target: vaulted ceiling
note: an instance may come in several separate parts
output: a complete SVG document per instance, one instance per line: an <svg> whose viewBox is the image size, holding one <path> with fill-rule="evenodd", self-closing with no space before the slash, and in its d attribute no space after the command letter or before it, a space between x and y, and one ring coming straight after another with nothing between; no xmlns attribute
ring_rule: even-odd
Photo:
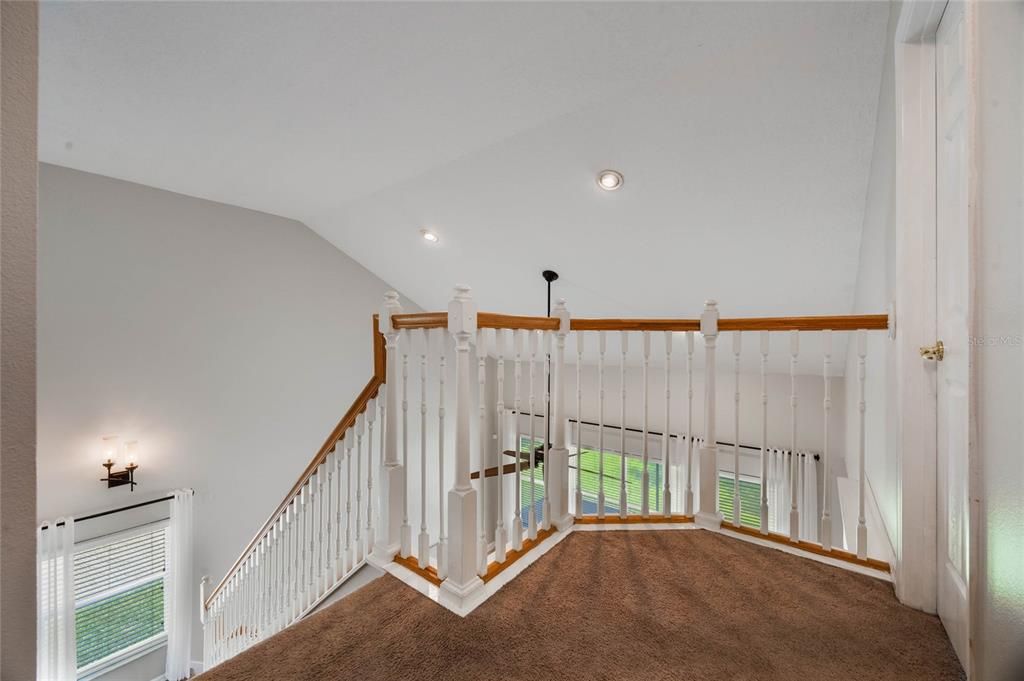
<svg viewBox="0 0 1024 681"><path fill-rule="evenodd" d="M482 309L518 313L543 312L542 268L559 270L558 290L577 316L696 316L705 297L718 298L724 315L846 313L852 308L888 12L886 3L839 2L679 3L47 3L41 5L40 158L49 162L298 219L427 309L443 308L455 283L470 284ZM605 166L623 171L626 185L617 193L598 190L593 177ZM428 245L418 234L423 226L437 231L441 242Z"/></svg>

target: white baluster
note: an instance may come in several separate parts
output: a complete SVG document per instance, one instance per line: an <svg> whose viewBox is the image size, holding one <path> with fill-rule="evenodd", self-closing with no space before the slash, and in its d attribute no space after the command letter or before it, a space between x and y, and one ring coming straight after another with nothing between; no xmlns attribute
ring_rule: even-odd
<svg viewBox="0 0 1024 681"><path fill-rule="evenodd" d="M628 499L626 481L626 474L627 468L626 461L627 457L626 448L626 401L627 397L626 384L626 367L628 347L628 332L620 331L621 354L620 359L620 467L619 514L620 518L626 518L628 513Z"/></svg>
<svg viewBox="0 0 1024 681"><path fill-rule="evenodd" d="M687 461L686 466L686 486L684 502L684 514L691 517L694 513L693 494L693 401L694 394L693 389L693 375L694 335L692 331L685 332L687 352L686 372L687 376L687 411L686 448Z"/></svg>
<svg viewBox="0 0 1024 681"><path fill-rule="evenodd" d="M355 429L357 437L356 456L356 475L352 482L355 489L355 496L356 500L355 507L354 530L354 564L360 563L363 559L363 550L361 521L362 503L362 467L364 434L366 417L364 413L357 416Z"/></svg>
<svg viewBox="0 0 1024 681"><path fill-rule="evenodd" d="M335 489L335 467L334 462L335 450L331 449L324 462L324 467L326 474L326 510L324 518L325 534L324 548L325 564L324 569L325 589L330 588L336 578L335 555L333 551L335 530L334 521L334 505L336 500Z"/></svg>
<svg viewBox="0 0 1024 681"><path fill-rule="evenodd" d="M769 331L760 331L760 347L761 361L760 366L761 388L761 470L760 531L762 535L767 535L769 531L768 500L768 487L767 418L768 393L767 388L767 362L769 350Z"/></svg>
<svg viewBox="0 0 1024 681"><path fill-rule="evenodd" d="M665 400L664 423L662 438L662 463L663 491L662 498L663 514L666 518L671 517L672 511L670 477L671 466L670 445L671 383L671 357L673 341L673 335L671 331L666 331L664 336L665 340Z"/></svg>
<svg viewBox="0 0 1024 681"><path fill-rule="evenodd" d="M374 464L374 421L380 409L380 440L379 444L380 460L380 466L383 467L384 463L384 387L383 384L377 392L377 397L371 400L367 408L368 415L367 422L369 433L367 441L367 547L365 556L369 556L374 549L374 517L377 513L377 500L374 496L374 471L379 469Z"/></svg>
<svg viewBox="0 0 1024 681"><path fill-rule="evenodd" d="M790 539L794 542L799 541L800 535L799 511L798 507L799 469L799 454L797 448L797 407L798 403L797 390L797 367L799 348L799 331L791 331L790 336L791 416L791 451L789 461L790 485L791 490L790 511Z"/></svg>
<svg viewBox="0 0 1024 681"><path fill-rule="evenodd" d="M604 418L605 396L604 379L606 344L606 331L598 331L599 352L598 367L598 398L599 404L598 415L598 435L599 463L598 480L599 484L598 497L598 517L603 519L605 515L605 492L604 487L605 483L604 462Z"/></svg>
<svg viewBox="0 0 1024 681"><path fill-rule="evenodd" d="M734 441L733 445L734 455L733 526L740 527L741 521L740 463L739 445L740 441L740 402L741 398L740 383L740 359L742 340L742 332L737 330L732 333L734 362Z"/></svg>
<svg viewBox="0 0 1024 681"><path fill-rule="evenodd" d="M479 445L479 466L480 498L478 528L477 569L478 576L486 575L488 548L487 531L486 470L489 446L486 428L486 362L487 350L485 333L483 329L478 329L477 333L478 389L477 398Z"/></svg>
<svg viewBox="0 0 1024 681"><path fill-rule="evenodd" d="M551 332L543 331L542 335L544 360L542 370L543 375L544 399L545 409L544 413L543 472L543 488L541 528L545 530L549 529L551 525L551 515L552 511L550 494L552 486L550 482L551 464L550 451L551 417L552 413L551 374L552 352L551 343Z"/></svg>
<svg viewBox="0 0 1024 681"><path fill-rule="evenodd" d="M377 415L378 403L382 401L384 386L380 386L377 397L369 401L366 411L367 433L367 463L366 486L366 516L365 551L364 555L368 555L372 550L372 544L374 536L374 529L373 518L374 512L373 479L374 462L373 451L373 432ZM381 429L381 451L383 451L383 429Z"/></svg>
<svg viewBox="0 0 1024 681"><path fill-rule="evenodd" d="M705 423L704 442L700 450L700 508L696 518L697 525L714 529L720 528L722 518L717 509L718 472L717 459L716 406L716 363L715 359L719 312L715 301L707 300L701 318L701 330L705 343Z"/></svg>
<svg viewBox="0 0 1024 681"><path fill-rule="evenodd" d="M649 385L648 381L649 375L650 338L649 331L642 331L642 340L643 357L642 362L642 384L643 388L642 405L642 423L643 427L642 440L642 489L641 512L642 517L647 518L650 514L649 461L649 410L648 399Z"/></svg>
<svg viewBox="0 0 1024 681"><path fill-rule="evenodd" d="M447 368L445 346L445 333L442 329L438 334L439 376L438 431L438 447L439 539L437 547L437 569L438 577L443 580L447 577L447 539L445 515L444 469L445 443L445 385L447 377Z"/></svg>
<svg viewBox="0 0 1024 681"><path fill-rule="evenodd" d="M409 470L408 385L409 334L405 329L400 332L402 353L401 398L402 420L402 465L404 473L402 483L402 516L400 554L403 558L410 557L412 550L412 529L409 518L409 495L408 474Z"/></svg>
<svg viewBox="0 0 1024 681"><path fill-rule="evenodd" d="M429 564L430 543L427 528L427 487L426 483L427 473L427 361L428 344L427 329L421 329L422 343L420 357L420 472L420 499L421 503L420 516L420 531L418 537L418 567L425 569Z"/></svg>
<svg viewBox="0 0 1024 681"><path fill-rule="evenodd" d="M866 354L867 340L866 331L860 329L857 333L858 375L858 410L859 414L858 429L859 493L857 540L857 557L863 560L867 558L867 531L865 513L865 485L866 481L865 458L865 425L866 403L865 381L866 377Z"/></svg>
<svg viewBox="0 0 1024 681"><path fill-rule="evenodd" d="M504 562L506 557L507 534L505 529L504 516L505 511L504 502L504 439L505 406L504 397L504 379L505 329L495 329L495 349L497 357L496 387L497 393L496 405L497 459L497 495L498 499L495 535L495 561L500 564Z"/></svg>
<svg viewBox="0 0 1024 681"><path fill-rule="evenodd" d="M345 492L346 496L345 507L345 541L344 556L345 574L354 568L351 526L352 492L352 451L356 438L353 426L346 435L345 442L346 447L345 454Z"/></svg>
<svg viewBox="0 0 1024 681"><path fill-rule="evenodd" d="M325 532L327 528L325 504L328 490L326 476L327 468L324 461L318 468L317 478L318 482L317 533L317 553L315 583L315 589L317 596L325 589L324 579L327 572L325 566L327 555L325 537Z"/></svg>
<svg viewBox="0 0 1024 681"><path fill-rule="evenodd" d="M442 584L442 589L459 602L465 602L483 583L476 573L476 493L472 486L470 472L471 438L470 425L472 398L470 387L470 344L476 329L476 307L470 297L469 287L459 286L449 307L448 328L455 340L456 417L455 440L455 485L449 493L448 513L449 533L448 577Z"/></svg>
<svg viewBox="0 0 1024 681"><path fill-rule="evenodd" d="M823 409L824 413L823 448L822 458L823 470L823 489L822 512L820 534L820 541L824 550L831 551L831 533L832 535L830 488L829 428L831 405L831 383L830 379L831 367L832 335L831 330L824 330L823 335L824 355L823 364L824 392Z"/></svg>
<svg viewBox="0 0 1024 681"><path fill-rule="evenodd" d="M521 402L520 394L521 386L521 360L523 348L523 337L528 332L521 330L513 330L514 356L514 389L513 404L515 416L515 441L513 449L515 458L514 481L514 515L512 525L512 547L518 551L522 549L523 535L523 529L521 515L522 506L521 491L521 426L520 422ZM532 403L531 405L531 421L532 417Z"/></svg>
<svg viewBox="0 0 1024 681"><path fill-rule="evenodd" d="M576 458L576 466L577 470L576 479L575 508L574 516L578 519L583 517L582 474L583 470L582 453L582 440L581 436L582 422L582 367L584 344L584 331L576 331L576 338L577 353L576 364L576 447L577 451Z"/></svg>
<svg viewBox="0 0 1024 681"><path fill-rule="evenodd" d="M529 336L529 351L530 355L529 374L529 392L530 424L530 448L529 452L530 504L528 512L528 539L536 540L537 534L536 501L535 485L536 481L535 475L536 461L535 426L536 415L535 392L535 384L534 379L539 337L539 332L531 332Z"/></svg>
<svg viewBox="0 0 1024 681"><path fill-rule="evenodd" d="M347 485L347 478L344 474L343 469L346 458L345 453L347 445L346 434L339 439L335 446L335 472L336 478L335 487L336 493L335 516L335 545L333 550L335 558L335 581L340 580L347 571L347 545L344 509L344 490Z"/></svg>

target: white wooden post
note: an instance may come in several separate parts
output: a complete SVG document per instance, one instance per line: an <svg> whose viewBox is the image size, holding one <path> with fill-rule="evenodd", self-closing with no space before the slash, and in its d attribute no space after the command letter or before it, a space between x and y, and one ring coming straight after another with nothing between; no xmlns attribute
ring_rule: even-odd
<svg viewBox="0 0 1024 681"><path fill-rule="evenodd" d="M514 471L513 516L511 525L512 535L512 547L517 551L522 549L523 535L523 527L521 517L522 504L521 491L521 425L520 421L521 403L521 360L523 349L523 338L526 331L519 329L513 331L514 359L514 386L513 407L515 422L515 436L513 448L514 456ZM532 404L531 406L531 421L532 419Z"/></svg>
<svg viewBox="0 0 1024 681"><path fill-rule="evenodd" d="M693 386L693 373L694 335L692 331L686 331L687 361L686 367L687 375L687 418L686 441L686 484L684 502L684 514L691 517L694 513L693 492L693 399L694 395Z"/></svg>
<svg viewBox="0 0 1024 681"><path fill-rule="evenodd" d="M582 491L582 462L581 445L582 439L581 434L582 424L582 364L584 345L584 331L576 331L576 406L575 413L577 426L576 431L577 464L574 517L579 520L583 514L582 507L583 502Z"/></svg>
<svg viewBox="0 0 1024 681"><path fill-rule="evenodd" d="M543 483L542 510L540 524L541 530L549 530L553 524L553 516L551 500L553 491L556 495L558 491L551 482L552 467L551 454L553 433L551 426L551 422L553 414L552 385L554 379L553 370L553 354L551 336L551 332L543 331L541 336L542 342L542 354L544 361L542 366L544 397L544 411L542 457L544 466L542 479Z"/></svg>
<svg viewBox="0 0 1024 681"><path fill-rule="evenodd" d="M620 359L620 478L619 501L619 515L623 520L628 514L628 499L626 479L627 474L626 431L626 401L627 397L626 384L626 367L628 348L628 333L620 330L620 348L621 352Z"/></svg>
<svg viewBox="0 0 1024 681"><path fill-rule="evenodd" d="M641 517L648 518L650 514L650 489L649 466L649 371L650 345L650 331L641 331L643 353L642 358L642 457L641 492Z"/></svg>
<svg viewBox="0 0 1024 681"><path fill-rule="evenodd" d="M867 336L865 330L859 330L857 334L858 376L858 411L859 415L858 428L859 494L857 538L857 557L863 560L867 558L867 533L865 513L865 485L866 481L865 460L865 432L866 398L865 387L866 369L865 365Z"/></svg>
<svg viewBox="0 0 1024 681"><path fill-rule="evenodd" d="M472 442L470 423L473 401L470 385L470 346L477 327L477 312L468 287L459 285L449 306L448 317L448 328L455 341L456 424L455 431L455 483L448 496L448 527L449 531L448 576L441 585L448 598L463 603L484 584L476 573L477 515L477 495L471 483L470 468Z"/></svg>
<svg viewBox="0 0 1024 681"><path fill-rule="evenodd" d="M732 331L732 346L734 358L734 375L733 379L734 385L734 439L733 448L734 452L733 501L733 525L739 527L741 523L740 461L740 405L741 401L740 378L740 360L742 341L742 331Z"/></svg>
<svg viewBox="0 0 1024 681"><path fill-rule="evenodd" d="M664 517L671 517L672 513L671 490L670 480L671 476L670 433L671 398L671 356L673 340L673 331L666 331L664 335L665 343L665 386L664 423L662 439L662 463L663 493L662 497L663 513Z"/></svg>
<svg viewBox="0 0 1024 681"><path fill-rule="evenodd" d="M496 416L497 492L498 500L496 526L494 535L495 549L495 561L502 564L506 558L507 533L505 528L504 487L504 453L505 417L504 386L505 362L505 329L495 329L495 349L497 357L497 376L496 387L497 391L496 410Z"/></svg>
<svg viewBox="0 0 1024 681"><path fill-rule="evenodd" d="M408 383L408 366L409 348L411 341L409 331L401 330L399 338L399 343L401 347L402 366L401 389L402 427L402 456L403 478L402 509L402 523L400 529L400 555L404 558L410 557L412 550L412 529L409 517L409 495L408 480L409 470Z"/></svg>
<svg viewBox="0 0 1024 681"><path fill-rule="evenodd" d="M385 294L385 301L379 316L379 326L385 339L386 357L386 384L388 388L385 394L384 424L383 428L385 443L380 484L380 521L375 542L375 557L382 562L390 562L401 548L401 531L402 509L405 486L405 470L398 458L398 363L397 350L399 333L392 323L391 316L402 312L397 292L392 291Z"/></svg>
<svg viewBox="0 0 1024 681"><path fill-rule="evenodd" d="M827 551L831 550L831 536L832 532L830 500L829 490L830 486L829 433L829 426L831 406L831 396L830 377L831 367L832 333L829 329L823 332L824 358L823 362L824 394L823 406L824 412L823 451L822 455L823 473L823 493L821 522L819 539L823 549Z"/></svg>
<svg viewBox="0 0 1024 681"><path fill-rule="evenodd" d="M761 407L762 411L761 428L761 488L760 511L760 533L766 536L769 532L768 505L768 494L767 473L768 469L767 448L767 406L768 402L767 383L767 364L769 349L769 331L760 331L760 347L761 361L760 366L761 388Z"/></svg>
<svg viewBox="0 0 1024 681"><path fill-rule="evenodd" d="M530 492L527 528L527 537L533 541L537 536L536 493L536 452L535 433L536 413L535 370L538 346L539 332L529 332L529 394L530 428L529 470Z"/></svg>
<svg viewBox="0 0 1024 681"><path fill-rule="evenodd" d="M716 529L721 526L722 518L717 509L717 481L716 404L715 378L716 372L715 357L719 314L716 301L707 300L701 318L701 330L705 343L705 419L704 442L700 450L700 507L695 519L696 524L702 527Z"/></svg>
<svg viewBox="0 0 1024 681"><path fill-rule="evenodd" d="M605 505L604 432L605 395L604 378L606 343L606 331L598 331L599 350L598 371L598 398L599 402L598 431L599 463L598 479L599 483L598 500L598 518L605 518Z"/></svg>
<svg viewBox="0 0 1024 681"><path fill-rule="evenodd" d="M790 335L790 361L791 395L790 399L791 409L791 450L789 463L791 500L790 515L790 540L798 543L800 536L800 527L798 501L799 485L799 472L800 468L799 455L797 448L797 408L798 402L796 377L799 348L799 332L794 330Z"/></svg>
<svg viewBox="0 0 1024 681"><path fill-rule="evenodd" d="M445 385L447 376L446 345L445 330L439 329L437 334L438 338L439 370L438 433L438 494L439 538L437 548L437 573L439 578L443 580L447 577L447 536L445 518L445 498L444 475L445 443Z"/></svg>
<svg viewBox="0 0 1024 681"><path fill-rule="evenodd" d="M567 439L565 400L566 389L565 352L566 339L570 329L570 315L564 299L559 299L553 309L553 316L559 319L559 328L555 333L555 355L553 363L552 390L552 412L550 416L553 420L553 446L549 450L545 463L545 469L547 474L546 497L550 511L550 522L559 530L565 530L573 524L574 520L569 511L568 503L570 491L569 458Z"/></svg>
<svg viewBox="0 0 1024 681"><path fill-rule="evenodd" d="M429 564L430 543L427 528L427 428L427 358L429 347L428 333L426 329L421 329L422 345L420 353L420 475L420 500L421 504L420 513L420 531L418 537L418 548L417 555L419 568L426 568Z"/></svg>
<svg viewBox="0 0 1024 681"><path fill-rule="evenodd" d="M479 449L478 453L480 493L478 511L477 572L481 577L486 574L489 543L487 533L487 489L486 470L488 461L489 439L486 429L486 360L487 350L485 333L483 329L476 330L477 379L478 383L477 400Z"/></svg>

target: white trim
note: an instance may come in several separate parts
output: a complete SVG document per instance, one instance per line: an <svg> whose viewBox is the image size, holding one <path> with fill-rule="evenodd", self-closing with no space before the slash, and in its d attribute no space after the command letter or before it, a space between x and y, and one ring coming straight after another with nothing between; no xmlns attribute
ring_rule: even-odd
<svg viewBox="0 0 1024 681"><path fill-rule="evenodd" d="M167 638L165 631L146 639L98 660L77 671L77 681L91 681L129 663L147 655L166 646ZM164 678L161 674L160 679Z"/></svg>
<svg viewBox="0 0 1024 681"><path fill-rule="evenodd" d="M464 618L573 532L638 531L695 531L708 528L699 527L693 523L641 523L603 524L575 524L563 531L556 531L524 556L476 591L469 601L446 598L446 592L417 573L393 561L383 564L373 562L373 564L442 606ZM710 531L835 567L889 582L893 580L890 574L844 561L806 552L789 546L740 533L722 527Z"/></svg>
<svg viewBox="0 0 1024 681"><path fill-rule="evenodd" d="M900 226L897 268L896 307L901 310L900 331L895 340L896 392L889 407L899 416L899 437L897 448L899 477L898 524L893 542L897 557L892 569L896 593L901 602L933 614L936 609L936 394L934 385L918 354L918 347L934 343L936 331L935 208L936 185L935 134L935 31L946 4L945 0L916 0L902 4L895 34L894 49L898 161L896 195L896 224Z"/></svg>

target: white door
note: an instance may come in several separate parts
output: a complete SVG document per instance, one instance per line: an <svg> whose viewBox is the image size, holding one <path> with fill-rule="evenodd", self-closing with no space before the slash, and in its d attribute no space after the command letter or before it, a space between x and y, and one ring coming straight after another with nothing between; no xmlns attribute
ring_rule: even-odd
<svg viewBox="0 0 1024 681"><path fill-rule="evenodd" d="M939 25L936 44L937 226L937 338L943 342L944 356L937 364L937 526L938 612L959 658L966 670L969 657L968 598L968 448L969 426L968 383L969 335L969 269L968 260L969 174L967 105L968 99L966 59L967 53L964 6L963 2L949 2Z"/></svg>

